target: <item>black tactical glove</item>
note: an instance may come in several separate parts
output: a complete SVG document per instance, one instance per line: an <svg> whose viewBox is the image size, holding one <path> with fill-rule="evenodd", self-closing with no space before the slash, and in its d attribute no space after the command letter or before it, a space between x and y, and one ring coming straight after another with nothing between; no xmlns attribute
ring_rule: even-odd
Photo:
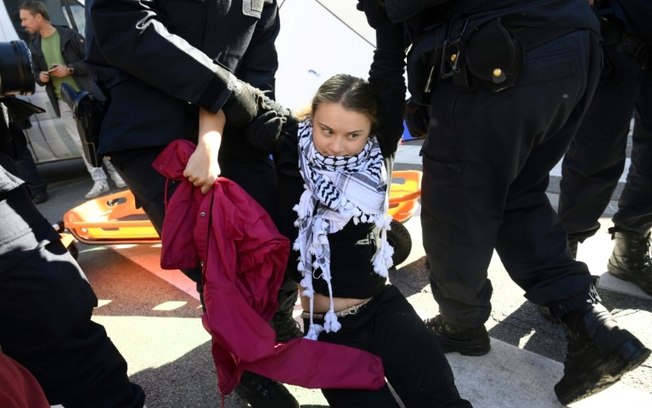
<svg viewBox="0 0 652 408"><path fill-rule="evenodd" d="M225 104L222 108L227 118L227 126L235 128L242 127L249 124L260 115L271 110L278 112L279 115L285 116L289 115L289 111L279 104L265 95L264 92L243 81L237 80L233 87L231 95Z"/></svg>
<svg viewBox="0 0 652 408"><path fill-rule="evenodd" d="M410 98L406 101L405 116L405 123L411 135L416 138L425 138L427 135L430 118L427 106L417 104L417 103Z"/></svg>
<svg viewBox="0 0 652 408"><path fill-rule="evenodd" d="M256 149L265 153L275 153L277 149L280 136L284 126L288 120L288 116L281 115L275 110L268 110L260 115L246 128L245 133L248 142Z"/></svg>

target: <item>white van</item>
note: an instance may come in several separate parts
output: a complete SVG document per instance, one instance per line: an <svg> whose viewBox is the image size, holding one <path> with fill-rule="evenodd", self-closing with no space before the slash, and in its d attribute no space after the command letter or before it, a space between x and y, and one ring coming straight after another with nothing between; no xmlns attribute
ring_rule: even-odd
<svg viewBox="0 0 652 408"><path fill-rule="evenodd" d="M36 85L35 94L27 96L20 96L33 104L45 109L45 113L33 115L31 121L32 127L26 130L28 141L28 146L37 163L42 163L81 157L80 153L70 137L65 130L63 123L54 113L52 106L43 87ZM75 29L83 34L85 29L85 19L84 0L41 0L47 6L52 23L56 25L66 25ZM28 35L21 27L19 16L19 6L26 0L4 0L0 6L0 43L20 39L30 42Z"/></svg>

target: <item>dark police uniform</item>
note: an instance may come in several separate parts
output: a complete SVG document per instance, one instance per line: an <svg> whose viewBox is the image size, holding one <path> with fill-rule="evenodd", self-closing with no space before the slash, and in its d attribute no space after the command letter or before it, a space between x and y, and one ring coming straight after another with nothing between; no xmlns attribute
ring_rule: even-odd
<svg viewBox="0 0 652 408"><path fill-rule="evenodd" d="M214 112L222 107L231 93L234 75L273 96L274 77L278 64L274 42L279 30L278 10L276 0L242 1L193 2L174 0L152 2L150 7L137 2L95 0L87 5L90 14L87 32L87 62L105 91L110 102L103 120L99 152L108 154L159 232L163 223L165 179L149 165L162 149L172 140L183 137L197 143L199 106ZM250 148L245 139L227 125L219 154L221 175L237 182L275 218L277 195L275 172L269 157ZM288 294L285 307L295 303Z"/></svg>
<svg viewBox="0 0 652 408"><path fill-rule="evenodd" d="M613 219L615 228L632 232L645 237L652 227L652 190L650 189L652 154L652 4L644 0L623 2L611 0L596 5L596 11L603 21L603 47L605 54L605 64L596 93L578 132L563 160L559 214L569 233L569 243L576 244L595 234L599 227L598 221L609 202L625 166L627 138L633 111L635 116L631 164L624 189L620 197L618 210Z"/></svg>
<svg viewBox="0 0 652 408"><path fill-rule="evenodd" d="M138 200L159 230L162 225L164 178L148 166L161 149L174 139L183 138L197 142L199 106L216 113L230 96L235 76L273 95L274 75L278 65L274 42L279 30L276 0L199 2L178 0L143 2L104 0L94 0L86 6L90 14L87 29L87 63L104 89L110 102L104 117L100 140L100 153L110 155ZM245 139L236 135L229 137L228 129L223 139L219 158L222 175L236 181L274 215L275 187L273 168L268 157L243 146Z"/></svg>
<svg viewBox="0 0 652 408"><path fill-rule="evenodd" d="M181 138L197 143L199 106L214 113L224 107L234 90L236 78L263 90L272 98L278 61L274 42L280 29L277 0L229 0L211 1L157 0L149 2L122 0L93 0L86 3L88 16L86 32L87 44L86 61L109 101L104 117L100 137L100 153L107 154L159 232L162 228L165 209L165 192L172 193L174 185L167 187L165 179L150 164L170 141ZM269 156L251 148L243 135L229 125L229 115L218 157L221 174L239 184L277 220L278 194L274 166ZM292 334L300 334L291 314L297 297L296 284L288 278L279 293L280 311L274 320L278 335L280 327ZM260 393L260 402L283 404L280 396L264 397L266 390L261 386L254 386ZM183 271L199 284L202 272L198 268Z"/></svg>
<svg viewBox="0 0 652 408"><path fill-rule="evenodd" d="M108 337L103 327L91 320L93 308L97 306L97 299L82 270L63 245L51 225L38 211L32 202L21 180L11 173L16 172L8 155L0 152L0 219L4 220L0 233L0 345L5 353L26 367L37 379L51 404L63 404L67 407L128 407L139 408L143 406L145 397L143 390L138 386L130 383L127 374L127 363ZM5 139L7 130L4 117L0 117L0 137Z"/></svg>
<svg viewBox="0 0 652 408"><path fill-rule="evenodd" d="M557 304L557 308L573 308L575 303L584 302L593 281L585 265L574 261L566 249L566 233L545 195L549 172L566 150L587 107L598 80L601 57L598 41L599 26L586 1L510 1L402 2L386 0L385 4L390 18L405 18L416 41L430 31L441 49L448 44L464 43L459 49L454 47L443 58L450 59L460 49L466 49L465 60L481 67L488 56L471 54L468 49L497 51L497 42L506 42L505 61L497 60L471 74L461 69L457 75L449 61L442 62L431 79L430 116L429 133L423 145L422 224L424 245L431 270L431 286L442 315L452 324L469 328L482 326L489 316L492 287L487 277L487 268L495 248L513 280L526 291L526 297L537 304ZM513 54L509 43L488 31L484 40L476 26L499 19L506 30L522 44L523 55L513 64L509 56ZM409 8L414 3L439 4L429 8ZM409 85L412 92L426 86L422 83ZM495 67L502 68L502 73L493 78Z"/></svg>
<svg viewBox="0 0 652 408"><path fill-rule="evenodd" d="M574 261L567 244L567 233L547 197L548 174L567 149L589 105L599 79L602 52L599 43L599 23L586 0L468 1L384 0L389 18L407 23L413 42L408 58L408 86L414 100L429 105L430 117L427 137L423 144L422 219L423 242L430 268L430 283L441 314L426 321L445 351L479 356L490 351L490 340L484 324L491 310L492 287L486 273L495 248L511 278L525 291L525 296L535 304L548 306L553 316L559 319L566 332L568 343L563 376L554 387L558 400L565 405L606 388L645 361L651 352L633 334L617 326L607 309L600 305L594 282L585 264Z"/></svg>

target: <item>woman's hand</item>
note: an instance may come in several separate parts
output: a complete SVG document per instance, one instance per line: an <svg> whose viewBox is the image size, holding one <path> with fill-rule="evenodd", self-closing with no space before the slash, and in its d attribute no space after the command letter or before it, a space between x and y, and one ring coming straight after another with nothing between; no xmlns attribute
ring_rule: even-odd
<svg viewBox="0 0 652 408"><path fill-rule="evenodd" d="M220 169L217 159L222 136L226 120L225 114L221 110L215 114L200 107L199 116L199 130L197 147L190 157L184 170L183 175L196 187L200 187L202 193L205 194L211 190L216 180L220 173Z"/></svg>

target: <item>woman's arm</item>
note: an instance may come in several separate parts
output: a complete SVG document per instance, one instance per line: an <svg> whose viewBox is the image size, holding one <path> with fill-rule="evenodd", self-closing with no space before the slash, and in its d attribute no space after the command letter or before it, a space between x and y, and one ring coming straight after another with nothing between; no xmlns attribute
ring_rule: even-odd
<svg viewBox="0 0 652 408"><path fill-rule="evenodd" d="M203 194L209 192L212 188L220 172L219 164L217 159L223 132L226 122L226 118L223 112L213 113L200 107L199 116L199 131L197 147L189 159L183 174L196 187L200 187Z"/></svg>
<svg viewBox="0 0 652 408"><path fill-rule="evenodd" d="M224 104L231 94L231 86L236 78L222 66L217 64L207 55L180 36L171 32L156 7L158 2L139 0L94 0L87 5L94 43L99 49L108 64L121 70L176 98L195 104L216 113Z"/></svg>

